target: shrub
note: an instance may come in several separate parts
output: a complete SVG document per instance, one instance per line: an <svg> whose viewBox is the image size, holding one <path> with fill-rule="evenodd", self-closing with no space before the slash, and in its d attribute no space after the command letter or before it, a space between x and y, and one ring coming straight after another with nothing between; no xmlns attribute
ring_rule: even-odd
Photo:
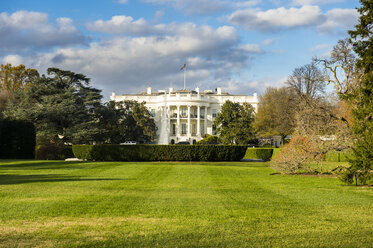
<svg viewBox="0 0 373 248"><path fill-rule="evenodd" d="M72 151L72 147L70 146L59 145L53 144L47 144L45 145L39 145L36 147L35 154L35 158L41 160L64 160L64 159L73 157L74 155Z"/></svg>
<svg viewBox="0 0 373 248"><path fill-rule="evenodd" d="M317 162L323 160L322 154L318 146L314 141L314 140L304 136L294 136L288 144L284 145L277 153L272 160L270 164L270 167L280 173L284 173L285 174L289 173L302 172L310 172L311 169L310 164L312 162Z"/></svg>
<svg viewBox="0 0 373 248"><path fill-rule="evenodd" d="M181 145L177 146L173 145L73 145L73 152L76 158L100 161L239 161L244 156L247 146L235 146L213 145L196 145L192 146L188 145Z"/></svg>
<svg viewBox="0 0 373 248"><path fill-rule="evenodd" d="M269 161L272 157L273 153L273 148L247 148L244 158L245 159L261 159L265 161Z"/></svg>
<svg viewBox="0 0 373 248"><path fill-rule="evenodd" d="M219 140L218 136L217 136L206 134L206 137L201 140L197 142L197 145L216 144L219 144L220 143Z"/></svg>
<svg viewBox="0 0 373 248"><path fill-rule="evenodd" d="M31 122L16 120L0 120L0 158L13 159L33 159L34 157L36 135L34 126Z"/></svg>

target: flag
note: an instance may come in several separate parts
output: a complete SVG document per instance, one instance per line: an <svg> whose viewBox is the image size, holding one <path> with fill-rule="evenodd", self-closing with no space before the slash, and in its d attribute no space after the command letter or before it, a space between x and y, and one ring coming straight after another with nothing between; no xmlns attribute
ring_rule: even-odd
<svg viewBox="0 0 373 248"><path fill-rule="evenodd" d="M180 69L180 71L186 68L186 64L184 64Z"/></svg>

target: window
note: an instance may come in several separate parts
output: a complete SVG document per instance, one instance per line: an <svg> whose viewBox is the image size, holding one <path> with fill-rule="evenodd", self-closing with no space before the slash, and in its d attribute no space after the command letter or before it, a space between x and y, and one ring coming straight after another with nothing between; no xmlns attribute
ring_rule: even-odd
<svg viewBox="0 0 373 248"><path fill-rule="evenodd" d="M186 125L184 122L182 125L182 134L186 134Z"/></svg>
<svg viewBox="0 0 373 248"><path fill-rule="evenodd" d="M176 124L172 124L172 134L175 135L176 133Z"/></svg>
<svg viewBox="0 0 373 248"><path fill-rule="evenodd" d="M181 107L181 117L187 117L187 108L183 107L182 109Z"/></svg>
<svg viewBox="0 0 373 248"><path fill-rule="evenodd" d="M216 109L212 109L212 117L215 118L217 114L217 110Z"/></svg>
<svg viewBox="0 0 373 248"><path fill-rule="evenodd" d="M205 108L201 108L200 111L200 118L204 118L205 114Z"/></svg>
<svg viewBox="0 0 373 248"><path fill-rule="evenodd" d="M155 117L156 114L155 109L151 109L151 116L154 117Z"/></svg>
<svg viewBox="0 0 373 248"><path fill-rule="evenodd" d="M204 130L204 123L201 123L200 129L202 130L200 130L201 136L204 136L205 135Z"/></svg>
<svg viewBox="0 0 373 248"><path fill-rule="evenodd" d="M212 127L212 135L215 135L216 133L216 127L214 124Z"/></svg>

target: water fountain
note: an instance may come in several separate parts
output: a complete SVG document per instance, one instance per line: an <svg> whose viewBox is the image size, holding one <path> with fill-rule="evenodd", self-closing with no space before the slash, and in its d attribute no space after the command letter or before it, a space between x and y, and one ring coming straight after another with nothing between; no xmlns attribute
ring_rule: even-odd
<svg viewBox="0 0 373 248"><path fill-rule="evenodd" d="M169 121L168 117L166 101L167 101L166 97L167 97L165 93L164 98L164 105L161 110L161 119L160 123L161 123L160 127L159 136L157 144L162 145L168 145L169 141L168 140L168 134L169 130L168 125L169 127Z"/></svg>

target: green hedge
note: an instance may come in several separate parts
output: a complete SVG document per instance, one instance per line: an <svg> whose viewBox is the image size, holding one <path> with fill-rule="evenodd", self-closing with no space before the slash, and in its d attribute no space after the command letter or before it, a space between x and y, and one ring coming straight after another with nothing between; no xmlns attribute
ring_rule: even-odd
<svg viewBox="0 0 373 248"><path fill-rule="evenodd" d="M327 152L325 157L325 161L332 162L347 162L347 157L351 155L352 153L352 151L331 151Z"/></svg>
<svg viewBox="0 0 373 248"><path fill-rule="evenodd" d="M247 146L235 146L213 145L136 145L73 145L73 152L75 157L82 159L101 161L239 161L244 156Z"/></svg>
<svg viewBox="0 0 373 248"><path fill-rule="evenodd" d="M52 144L47 144L45 145L39 145L36 147L35 154L35 159L44 160L65 160L66 158L70 158L74 157L71 146L58 145Z"/></svg>
<svg viewBox="0 0 373 248"><path fill-rule="evenodd" d="M34 157L35 146L36 138L36 134L34 125L30 122L17 120L0 120L0 158L11 159L33 159Z"/></svg>
<svg viewBox="0 0 373 248"><path fill-rule="evenodd" d="M243 158L246 159L261 159L265 161L269 161L271 159L274 152L274 148L247 148L246 152Z"/></svg>

